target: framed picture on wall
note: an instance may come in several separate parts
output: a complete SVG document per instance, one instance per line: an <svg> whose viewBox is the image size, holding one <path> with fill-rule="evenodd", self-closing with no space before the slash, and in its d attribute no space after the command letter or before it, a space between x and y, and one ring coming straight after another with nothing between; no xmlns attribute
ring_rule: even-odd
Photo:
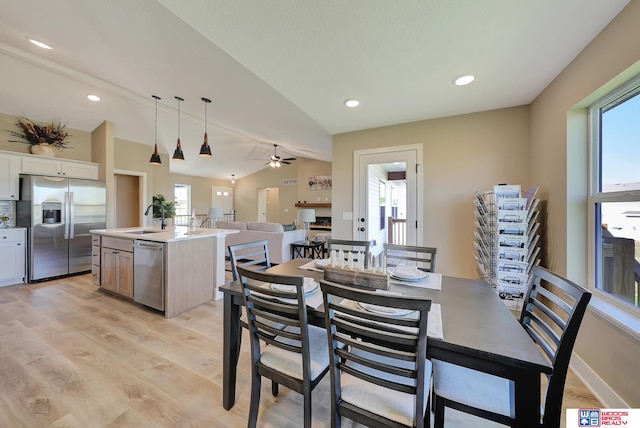
<svg viewBox="0 0 640 428"><path fill-rule="evenodd" d="M332 187L332 177L329 175L322 175L320 176L313 176L309 177L309 186L310 190L330 190Z"/></svg>

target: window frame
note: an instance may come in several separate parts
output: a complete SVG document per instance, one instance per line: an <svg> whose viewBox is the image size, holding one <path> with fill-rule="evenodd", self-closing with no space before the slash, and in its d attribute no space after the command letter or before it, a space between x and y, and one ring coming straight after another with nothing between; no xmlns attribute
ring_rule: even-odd
<svg viewBox="0 0 640 428"><path fill-rule="evenodd" d="M595 297L599 298L623 312L634 321L640 321L640 308L632 305L599 288L600 274L602 268L600 256L601 247L597 239L601 221L596 210L596 204L616 202L640 202L640 190L629 190L604 193L600 191L601 160L602 114L610 110L636 96L640 96L640 74L628 81L591 104L587 107L589 131L589 155L587 215L588 235L588 275L590 279L588 287Z"/></svg>
<svg viewBox="0 0 640 428"><path fill-rule="evenodd" d="M176 203L176 215L191 215L191 185L188 184L176 183L174 185L174 193L173 191L174 200ZM186 213L182 214L182 213L178 214L178 205L176 197L176 190L178 187L182 187L186 188L187 198L187 206Z"/></svg>

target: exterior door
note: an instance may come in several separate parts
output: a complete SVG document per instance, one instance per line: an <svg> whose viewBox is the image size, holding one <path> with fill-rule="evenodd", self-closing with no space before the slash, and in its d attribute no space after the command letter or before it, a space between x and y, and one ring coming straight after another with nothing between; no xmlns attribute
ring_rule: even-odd
<svg viewBox="0 0 640 428"><path fill-rule="evenodd" d="M233 212L233 188L229 187L212 187L212 202L211 207L220 208L223 214L229 214Z"/></svg>
<svg viewBox="0 0 640 428"><path fill-rule="evenodd" d="M385 218L391 214L387 209L383 210L381 206L388 206L385 199L389 197L388 191L391 187L388 183L386 177L386 169L397 163L405 165L406 175L406 245L422 245L423 239L421 227L423 202L422 191L422 173L418 160L422 160L422 145L407 145L366 150L362 150L354 152L354 204L353 235L356 240L372 240L371 252L375 255L382 253L387 231ZM381 191L385 191L385 196L381 196Z"/></svg>

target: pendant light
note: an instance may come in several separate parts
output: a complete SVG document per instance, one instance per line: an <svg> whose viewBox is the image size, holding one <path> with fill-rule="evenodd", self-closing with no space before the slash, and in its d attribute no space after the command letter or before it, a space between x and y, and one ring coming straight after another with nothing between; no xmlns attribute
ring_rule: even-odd
<svg viewBox="0 0 640 428"><path fill-rule="evenodd" d="M207 125L207 104L212 102L211 100L203 97L202 100L205 104L205 118L204 122L205 128L204 137L204 141L201 147L199 155L201 157L212 157L211 149L208 142Z"/></svg>
<svg viewBox="0 0 640 428"><path fill-rule="evenodd" d="M231 183L233 187L235 184L235 174L231 174L231 178L232 176Z"/></svg>
<svg viewBox="0 0 640 428"><path fill-rule="evenodd" d="M154 147L154 151L152 155L151 154L150 162L148 163L155 165L160 165L161 163L161 159L158 152L157 141L157 106L158 102L161 98L157 96L153 95L152 96L155 100L155 121L154 142L155 140Z"/></svg>
<svg viewBox="0 0 640 428"><path fill-rule="evenodd" d="M183 98L176 96L175 98L178 102L178 132L177 145L173 155L172 159L178 161L184 161L184 156L181 145L180 138L180 102L185 100Z"/></svg>

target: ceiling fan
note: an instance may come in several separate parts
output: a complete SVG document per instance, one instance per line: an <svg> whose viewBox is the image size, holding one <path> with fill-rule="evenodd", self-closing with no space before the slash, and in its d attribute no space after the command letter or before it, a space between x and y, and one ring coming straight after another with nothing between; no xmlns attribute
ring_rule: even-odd
<svg viewBox="0 0 640 428"><path fill-rule="evenodd" d="M271 155L269 160L266 164L273 168L277 168L281 167L282 164L289 164L296 159L295 157L283 158L279 157L277 153L277 149L278 145L277 144L273 144L274 148L274 155Z"/></svg>

